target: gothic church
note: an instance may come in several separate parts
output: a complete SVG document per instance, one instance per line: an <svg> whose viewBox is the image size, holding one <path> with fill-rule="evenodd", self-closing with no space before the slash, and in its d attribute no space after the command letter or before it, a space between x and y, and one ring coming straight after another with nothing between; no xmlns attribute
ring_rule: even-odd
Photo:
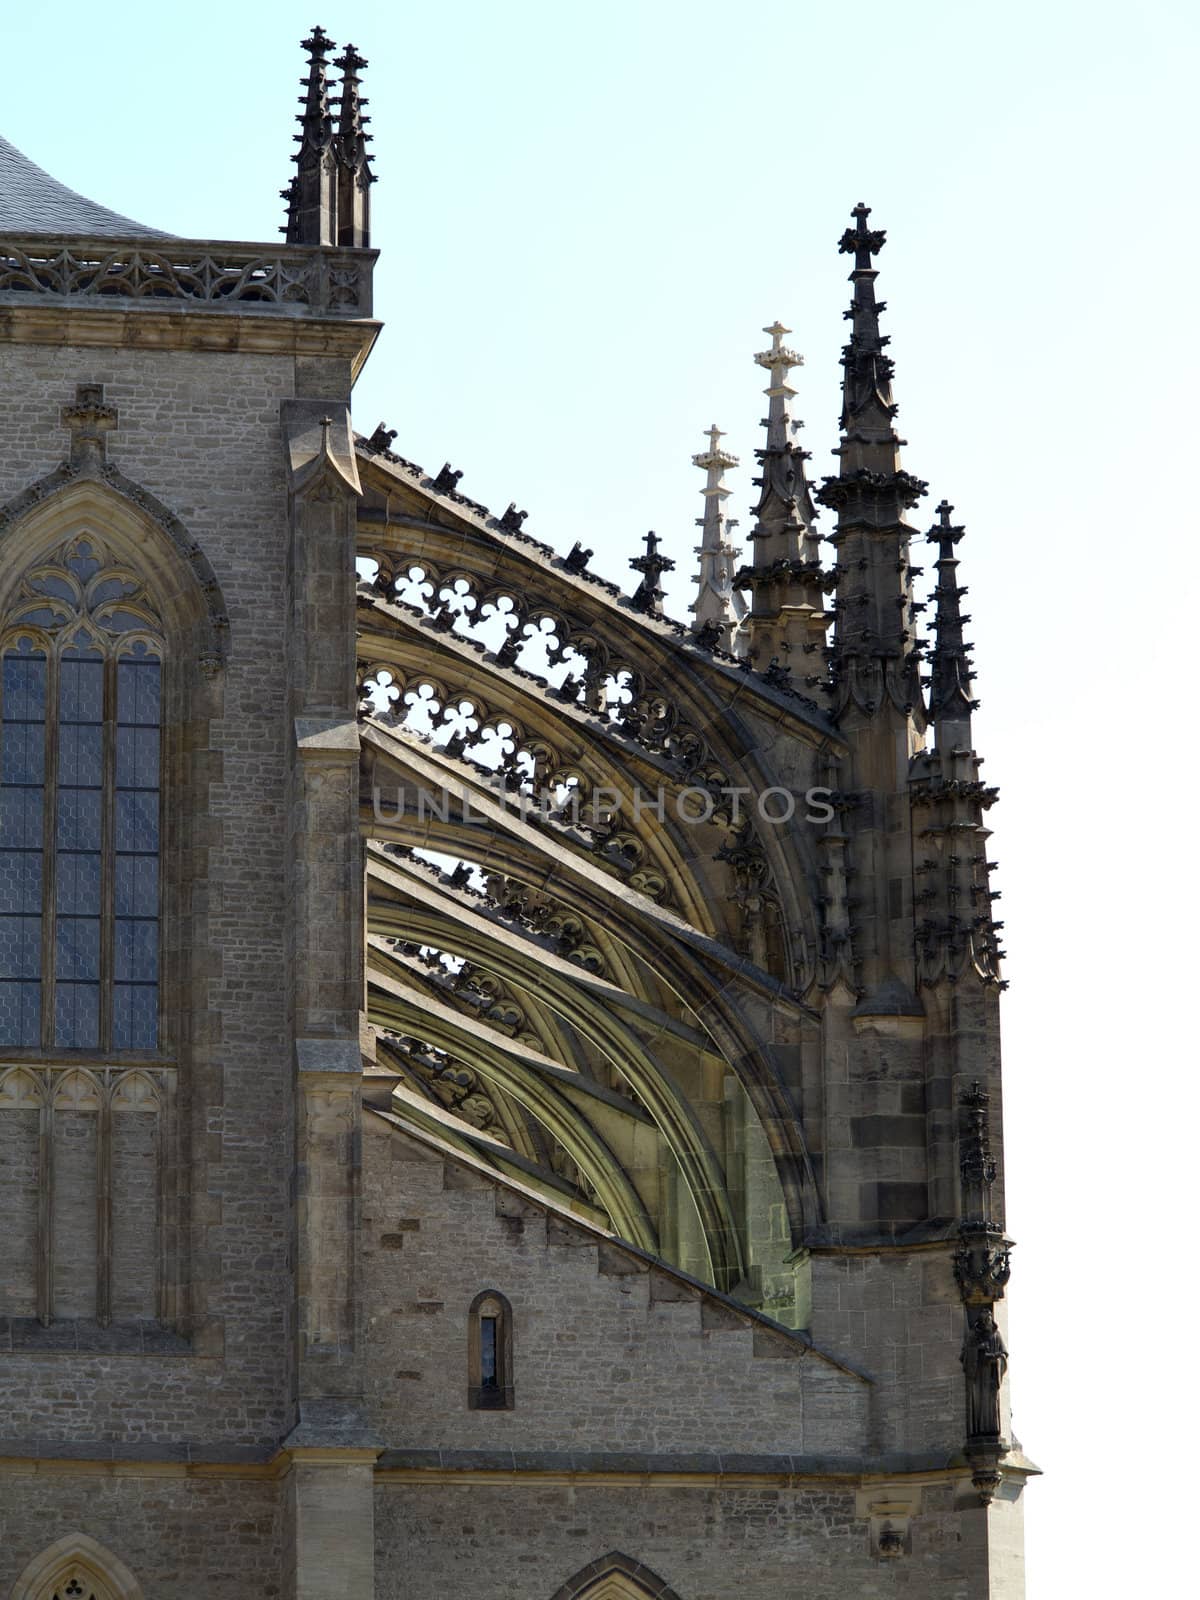
<svg viewBox="0 0 1200 1600"><path fill-rule="evenodd" d="M457 470L416 466L390 429L355 430L351 391L375 339L361 56L313 30L283 244L195 242L160 233L76 195L0 142L0 1600L850 1600L1020 1600L1025 1457L1010 1430L998 1010L1001 978L970 662L952 506L916 518L926 485L902 467L876 282L883 236L859 204L841 241L852 283L837 475L813 485L793 434L790 348L778 323L758 356L768 402L755 521L741 556L730 540L720 430L704 446L699 584L688 625L663 614L663 551L650 535L624 592L596 575L568 527L546 545L460 491Z"/></svg>

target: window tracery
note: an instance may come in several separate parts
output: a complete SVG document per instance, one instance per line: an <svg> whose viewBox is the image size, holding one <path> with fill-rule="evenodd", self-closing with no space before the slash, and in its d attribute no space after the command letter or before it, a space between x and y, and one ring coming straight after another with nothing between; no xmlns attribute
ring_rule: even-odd
<svg viewBox="0 0 1200 1600"><path fill-rule="evenodd" d="M121 1057L156 1052L159 1046L160 846L164 625L144 579L91 530L77 529L22 573L0 619L0 1046L39 1057L25 1065L0 1063L0 1200L6 1220L0 1312L46 1325L60 1321L143 1323L164 1318L167 1292L161 1193L175 1072L157 1060L140 1066Z"/></svg>
<svg viewBox="0 0 1200 1600"><path fill-rule="evenodd" d="M126 1564L86 1534L72 1533L61 1538L30 1561L12 1588L10 1600L145 1600L142 1586Z"/></svg>
<svg viewBox="0 0 1200 1600"><path fill-rule="evenodd" d="M114 559L95 533L78 534L26 571L4 620L0 700L0 1045L60 1050L150 1050L158 1045L159 872L162 620L140 576Z"/></svg>

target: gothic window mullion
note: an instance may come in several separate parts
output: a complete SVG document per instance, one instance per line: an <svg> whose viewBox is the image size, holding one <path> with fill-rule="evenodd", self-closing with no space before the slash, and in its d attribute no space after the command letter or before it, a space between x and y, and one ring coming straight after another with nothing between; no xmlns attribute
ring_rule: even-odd
<svg viewBox="0 0 1200 1600"><path fill-rule="evenodd" d="M121 1049L153 1048L159 1037L159 974L161 794L161 664L157 655L140 641L117 657L116 771L115 782L116 831L113 852L117 881L114 922L115 966L113 980L114 1048Z"/></svg>
<svg viewBox="0 0 1200 1600"><path fill-rule="evenodd" d="M52 1084L43 1070L42 1078L43 1092L39 1118L38 1181L38 1202L36 1247L36 1294L38 1318L42 1326L49 1326L53 1319L53 1276L54 1262L53 1249L54 1117Z"/></svg>
<svg viewBox="0 0 1200 1600"><path fill-rule="evenodd" d="M55 736L59 763L55 793L56 839L54 874L54 1048L101 1049L101 1024L104 849L106 779L105 656L86 634L66 645L59 659L58 721Z"/></svg>
<svg viewBox="0 0 1200 1600"><path fill-rule="evenodd" d="M117 692L115 662L110 654L104 665L104 710L101 867L99 943L100 965L99 1018L99 1042L104 1049L111 1049L113 1041L112 1013L113 1001L112 991L115 966L115 846L116 820Z"/></svg>
<svg viewBox="0 0 1200 1600"><path fill-rule="evenodd" d="M45 778L42 809L42 932L40 1036L43 1048L52 1048L54 1037L54 1003L56 872L56 850L55 846L56 812L54 797L57 792L58 746L56 735L58 695L57 658L51 653L47 660L44 729L44 768Z"/></svg>
<svg viewBox="0 0 1200 1600"><path fill-rule="evenodd" d="M44 1036L42 1028L47 805L46 736L48 653L27 636L14 641L4 649L0 685L0 742L3 746L0 774L0 1027L7 1043L36 1047Z"/></svg>
<svg viewBox="0 0 1200 1600"><path fill-rule="evenodd" d="M112 1295L112 1244L113 1234L112 1201L112 1110L113 1074L107 1070L103 1075L103 1091L98 1112L96 1174L97 1227L96 1232L96 1316L100 1327L107 1327L111 1321Z"/></svg>

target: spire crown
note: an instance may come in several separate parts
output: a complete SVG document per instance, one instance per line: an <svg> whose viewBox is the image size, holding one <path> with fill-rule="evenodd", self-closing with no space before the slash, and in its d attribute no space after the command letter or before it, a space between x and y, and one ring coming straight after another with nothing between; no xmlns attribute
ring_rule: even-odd
<svg viewBox="0 0 1200 1600"><path fill-rule="evenodd" d="M696 519L702 530L701 544L695 550L700 559L696 598L691 608L700 642L738 654L745 644L740 625L746 612L746 602L734 585L734 559L738 552L726 537L736 523L724 515L723 504L731 492L724 486L723 473L738 464L739 457L720 448L719 441L725 436L715 423L707 430L708 449L692 456L693 465L706 472L703 517Z"/></svg>
<svg viewBox="0 0 1200 1600"><path fill-rule="evenodd" d="M370 119L362 113L367 101L360 94L360 73L369 63L349 42L333 63L342 73L338 127L335 135L329 102L327 59L336 45L318 24L301 44L309 57L300 121L295 177L282 194L288 205L286 236L290 244L366 248L370 243L369 190L373 180L366 151L371 136L364 130Z"/></svg>
<svg viewBox="0 0 1200 1600"><path fill-rule="evenodd" d="M335 59L334 64L344 74L344 81L356 82L359 71L369 65L368 61L359 55L353 43L347 43L341 56Z"/></svg>
<svg viewBox="0 0 1200 1600"><path fill-rule="evenodd" d="M706 432L709 442L708 450L692 456L693 464L700 469L723 471L739 464L739 458L731 453L721 450L718 444L718 440L726 436L714 422Z"/></svg>
<svg viewBox="0 0 1200 1600"><path fill-rule="evenodd" d="M845 231L839 242L839 252L855 254L855 271L872 271L872 257L878 254L886 241L886 230L869 230L865 221L871 213L871 208L860 202L853 208L851 215L855 218L855 227Z"/></svg>
<svg viewBox="0 0 1200 1600"><path fill-rule="evenodd" d="M935 509L939 521L927 532L928 541L939 543L939 560L953 559L953 549L965 531L964 525L952 525L949 519L955 507L943 498Z"/></svg>
<svg viewBox="0 0 1200 1600"><path fill-rule="evenodd" d="M953 506L943 498L936 509L937 521L926 533L927 541L938 545L937 573L938 579L933 595L936 605L934 625L935 641L930 660L929 712L936 729L945 729L947 736L962 744L969 744L970 715L976 704L972 694L972 665L968 646L963 640L963 628L969 618L962 615L959 601L966 591L955 582L958 562L953 551L966 530L950 521Z"/></svg>
<svg viewBox="0 0 1200 1600"><path fill-rule="evenodd" d="M332 122L328 101L327 56L334 47L333 42L319 25L315 25L309 37L301 41L301 46L309 55L309 70L306 78L300 82L307 92L300 102L304 105L304 113L296 119L302 124L301 142L323 150L329 145L333 135Z"/></svg>
<svg viewBox="0 0 1200 1600"><path fill-rule="evenodd" d="M803 357L782 344L783 336L793 331L777 320L772 324L762 329L772 337L772 347L769 351L759 352L754 357L755 363L773 372L781 369L785 376L791 368L802 365L804 361Z"/></svg>

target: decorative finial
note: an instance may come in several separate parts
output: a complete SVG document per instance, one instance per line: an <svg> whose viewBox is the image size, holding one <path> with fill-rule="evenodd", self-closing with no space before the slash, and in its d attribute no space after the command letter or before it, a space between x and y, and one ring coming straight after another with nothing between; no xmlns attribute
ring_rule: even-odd
<svg viewBox="0 0 1200 1600"><path fill-rule="evenodd" d="M643 574L642 582L631 598L631 604L634 609L651 616L660 616L664 593L659 582L662 574L674 569L675 561L658 553L660 539L652 529L643 537L647 553L630 559L629 564L632 569Z"/></svg>
<svg viewBox="0 0 1200 1600"><path fill-rule="evenodd" d="M323 59L334 47L333 41L325 33L321 25L317 24L313 28L309 37L301 41L301 47L314 59Z"/></svg>
<svg viewBox="0 0 1200 1600"><path fill-rule="evenodd" d="M77 385L75 403L61 408L61 423L70 433L69 462L76 469L104 467L106 459L106 435L118 427L118 409L104 403L104 386L100 384Z"/></svg>
<svg viewBox="0 0 1200 1600"><path fill-rule="evenodd" d="M870 262L885 243L885 232L867 227L870 208L860 202L851 212L855 225L841 236L838 250L854 256L852 303L845 314L851 323L851 336L842 353L843 373L838 475L825 480L816 498L837 513L837 527L830 539L837 552L837 624L831 661L835 718L855 707L866 718L916 718L923 728L915 617L922 605L914 600L906 512L926 492L926 485L901 467L892 388L893 363L885 352L889 339L880 332L879 319L883 307L875 298L876 271Z"/></svg>
<svg viewBox="0 0 1200 1600"><path fill-rule="evenodd" d="M350 43L333 63L343 74L338 133L334 145L338 171L337 193L338 215L337 240L339 245L350 248L367 247L370 241L369 218L369 192L373 177L369 167L367 145L371 137L364 129L370 120L361 109L369 102L359 94L359 74L369 64Z"/></svg>
<svg viewBox="0 0 1200 1600"><path fill-rule="evenodd" d="M727 537L728 530L736 524L724 516L723 505L730 492L722 482L725 471L738 465L738 457L719 448L719 440L725 436L715 422L706 432L709 449L692 457L693 464L706 473L703 516L695 520L702 530L702 541L696 552L700 558L697 597L692 607L698 643L702 638L707 649L719 647L732 651L745 641L739 637L738 630L747 608L744 598L734 586L735 559L738 553Z"/></svg>
<svg viewBox="0 0 1200 1600"><path fill-rule="evenodd" d="M790 398L795 392L783 382L790 368L802 365L804 358L782 344L783 337L792 331L777 320L762 330L772 336L771 350L758 353L754 356L755 363L767 369L772 373L772 383L765 392L770 397L777 390L783 395Z"/></svg>
<svg viewBox="0 0 1200 1600"><path fill-rule="evenodd" d="M755 452L764 470L755 483L763 490L755 510L756 525L750 537L755 543L755 567L773 565L781 560L792 562L817 559L817 537L811 528L816 516L802 467L808 453L794 446L791 436L803 425L792 420L789 404L796 392L786 380L791 369L803 365L803 357L782 342L791 330L778 320L763 329L772 339L771 349L754 354L755 363L769 372L771 378L764 392L768 399L768 416L762 420L767 432L766 447Z"/></svg>
<svg viewBox="0 0 1200 1600"><path fill-rule="evenodd" d="M935 642L930 661L929 714L939 732L939 743L968 746L970 742L970 716L977 703L972 694L972 667L969 647L963 639L963 627L971 619L961 613L959 601L968 591L955 582L958 563L953 551L965 532L964 526L951 524L952 505L943 498L936 509L938 521L927 531L926 539L938 547L937 584L933 592L935 604Z"/></svg>
<svg viewBox="0 0 1200 1600"><path fill-rule="evenodd" d="M764 328L771 341L771 348L755 353L753 360L769 374L767 415L761 420L766 432L765 445L755 451L761 473L753 481L760 492L750 533L750 563L734 575L734 584L751 589L751 606L744 626L746 656L759 666L793 650L809 653L822 648L825 623L815 509L805 474L806 452L792 441L801 424L791 417L790 403L796 393L788 381L790 370L803 364L803 358L783 341L791 330L778 319Z"/></svg>
<svg viewBox="0 0 1200 1600"><path fill-rule="evenodd" d="M871 258L881 250L886 240L886 230L868 230L866 223L872 209L860 201L851 214L855 219L855 227L845 231L839 242L839 250L843 253L853 253L855 257L855 270L871 270Z"/></svg>
<svg viewBox="0 0 1200 1600"><path fill-rule="evenodd" d="M300 45L309 55L308 74L300 82L306 93L299 99L304 111L296 119L302 130L297 136L296 174L284 196L288 202L287 242L291 244L326 245L335 243L336 215L335 170L333 155L333 127L328 101L327 66L326 57L335 46L318 24Z"/></svg>

